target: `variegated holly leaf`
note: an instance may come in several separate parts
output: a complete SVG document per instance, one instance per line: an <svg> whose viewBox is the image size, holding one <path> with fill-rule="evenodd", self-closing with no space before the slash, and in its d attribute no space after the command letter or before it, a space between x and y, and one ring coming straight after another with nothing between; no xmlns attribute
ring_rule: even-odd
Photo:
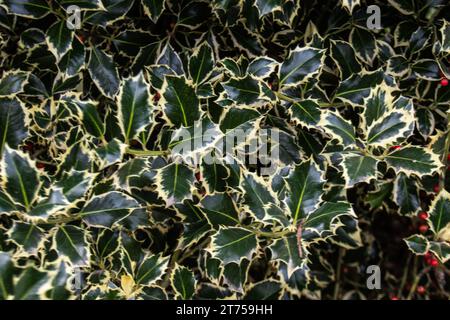
<svg viewBox="0 0 450 320"><path fill-rule="evenodd" d="M68 28L69 21L64 20L59 20L49 27L46 33L46 39L48 46L49 50L53 53L58 61L71 49L71 46L74 36L73 28Z"/></svg>
<svg viewBox="0 0 450 320"><path fill-rule="evenodd" d="M8 11L14 14L25 17L30 18L38 19L43 17L50 13L51 9L47 1L43 0L31 0L27 1L17 0L5 0L4 3L8 9Z"/></svg>
<svg viewBox="0 0 450 320"><path fill-rule="evenodd" d="M267 96L263 92L262 87L263 83L249 75L245 77L241 78L232 78L223 84L226 94L227 98L231 100L235 103L239 105L250 106L259 102L262 100L267 100Z"/></svg>
<svg viewBox="0 0 450 320"><path fill-rule="evenodd" d="M279 0L256 0L256 8L257 6L259 12L259 16L261 17L268 14L273 12L273 11L277 10L281 11L282 7L283 1Z"/></svg>
<svg viewBox="0 0 450 320"><path fill-rule="evenodd" d="M222 261L224 265L234 262L234 263L238 263L245 258L250 260L257 247L257 240L254 233L245 229L238 227L220 227L218 231L212 236L212 244L210 249L209 249L213 257Z"/></svg>
<svg viewBox="0 0 450 320"><path fill-rule="evenodd" d="M88 237L88 232L79 227L71 225L66 225L58 227L54 235L53 240L53 247L57 252L59 256L64 257L74 266L90 266L90 258L91 254L89 246Z"/></svg>
<svg viewBox="0 0 450 320"><path fill-rule="evenodd" d="M126 149L126 145L122 143L117 139L113 139L103 146L95 150L101 160L102 163L101 167L106 167L116 163L120 162L125 153Z"/></svg>
<svg viewBox="0 0 450 320"><path fill-rule="evenodd" d="M420 176L431 174L441 166L441 163L438 156L428 149L415 146L406 146L391 152L384 158L385 162L397 172L403 172L409 175L413 174Z"/></svg>
<svg viewBox="0 0 450 320"><path fill-rule="evenodd" d="M120 192L113 191L94 197L88 201L78 215L90 226L103 227L110 228L131 214L134 210L141 209L141 207L137 201L130 197Z"/></svg>
<svg viewBox="0 0 450 320"><path fill-rule="evenodd" d="M149 87L144 80L142 73L135 77L126 79L122 82L119 93L117 97L118 115L119 124L126 143L135 138L150 122L150 113L151 107Z"/></svg>
<svg viewBox="0 0 450 320"><path fill-rule="evenodd" d="M277 239L269 246L273 259L281 261L287 266L288 277L290 278L295 271L301 268L302 263L304 263L302 250L301 245L298 241L298 236L294 234L288 236Z"/></svg>
<svg viewBox="0 0 450 320"><path fill-rule="evenodd" d="M28 83L30 74L28 72L18 71L9 71L11 72L6 72L3 76L0 81L0 97L11 96L23 92L25 85Z"/></svg>
<svg viewBox="0 0 450 320"><path fill-rule="evenodd" d="M353 218L357 218L350 203L346 202L325 202L317 209L306 217L301 226L303 228L302 239L307 246L311 243L324 240L336 233L337 229L341 226L342 222L339 220L344 216L349 216Z"/></svg>
<svg viewBox="0 0 450 320"><path fill-rule="evenodd" d="M193 125L186 128L182 127L173 132L169 146L172 150L172 155L179 156L187 163L194 164L198 164L202 158L210 151L211 151L221 138L222 134L218 126L206 117L200 121L196 121ZM209 157L207 161L209 165L214 160Z"/></svg>
<svg viewBox="0 0 450 320"><path fill-rule="evenodd" d="M406 15L410 15L414 13L415 12L414 5L414 4L407 0L388 0L389 4L390 4L401 13Z"/></svg>
<svg viewBox="0 0 450 320"><path fill-rule="evenodd" d="M87 132L94 136L94 137L98 137L104 139L105 131L106 130L105 125L98 111L98 103L91 101L84 101L67 97L66 104L72 104L79 110L83 125Z"/></svg>
<svg viewBox="0 0 450 320"><path fill-rule="evenodd" d="M343 118L336 112L323 112L319 124L319 126L325 130L325 132L331 136L331 138L336 139L345 146L349 146L356 143L356 138L355 127L347 120Z"/></svg>
<svg viewBox="0 0 450 320"><path fill-rule="evenodd" d="M428 212L429 212L429 219L431 223L431 228L436 235L436 238L448 241L450 241L450 194L446 190L442 190L433 201Z"/></svg>
<svg viewBox="0 0 450 320"><path fill-rule="evenodd" d="M257 58L252 60L249 64L247 68L247 72L255 78L258 79L263 79L269 77L275 70L278 65L276 61L271 58L267 57L259 57Z"/></svg>
<svg viewBox="0 0 450 320"><path fill-rule="evenodd" d="M90 57L87 68L88 68L91 77L94 82L101 93L110 98L114 97L118 91L120 86L120 80L118 72L113 60L111 56L105 53L101 50L94 47L91 50Z"/></svg>
<svg viewBox="0 0 450 320"><path fill-rule="evenodd" d="M343 174L346 180L346 187L350 188L356 184L361 182L365 182L369 183L371 179L375 179L377 174L377 168L378 160L369 156L361 154L346 154L344 155L342 164L343 168Z"/></svg>
<svg viewBox="0 0 450 320"><path fill-rule="evenodd" d="M408 74L409 70L409 62L404 56L400 55L396 55L391 57L388 61L387 66L388 73L395 76L400 77L402 77Z"/></svg>
<svg viewBox="0 0 450 320"><path fill-rule="evenodd" d="M429 242L425 236L421 235L412 235L404 240L408 247L408 249L417 255L422 255L426 254L429 250L430 246Z"/></svg>
<svg viewBox="0 0 450 320"><path fill-rule="evenodd" d="M68 201L72 203L83 198L91 186L94 179L94 175L89 173L85 171L80 171L72 170L62 174L61 178L56 182L55 186L60 189L61 189L64 196Z"/></svg>
<svg viewBox="0 0 450 320"><path fill-rule="evenodd" d="M46 299L45 293L51 288L51 279L53 278L53 274L48 271L38 269L32 266L29 266L21 272L19 276L15 279L14 284L14 295L13 300L41 300Z"/></svg>
<svg viewBox="0 0 450 320"><path fill-rule="evenodd" d="M175 76L165 76L160 102L163 106L165 115L172 124L178 127L182 125L186 127L193 125L195 121L199 119L200 115L200 103L195 93L195 90L193 86L185 77Z"/></svg>
<svg viewBox="0 0 450 320"><path fill-rule="evenodd" d="M439 260L443 263L445 263L450 260L450 245L448 242L444 242L430 241L430 251L434 253Z"/></svg>
<svg viewBox="0 0 450 320"><path fill-rule="evenodd" d="M72 44L70 49L61 59L58 64L59 69L65 74L70 77L77 75L81 70L81 69L85 67L85 59L86 51L84 45L80 43L77 39L73 39Z"/></svg>
<svg viewBox="0 0 450 320"><path fill-rule="evenodd" d="M440 79L440 74L439 76L440 70L439 66L434 59L422 59L413 63L411 67L412 70L417 77L421 79L431 81Z"/></svg>
<svg viewBox="0 0 450 320"><path fill-rule="evenodd" d="M384 76L383 72L379 71L372 72L363 72L351 75L349 78L341 82L335 94L335 97L341 100L350 104L360 106L364 106L364 99L368 97L371 93L371 89L379 85L383 82Z"/></svg>
<svg viewBox="0 0 450 320"><path fill-rule="evenodd" d="M175 292L176 298L184 300L187 300L192 298L195 292L196 284L197 282L192 271L187 268L183 266L177 265L172 272L170 279L171 285Z"/></svg>
<svg viewBox="0 0 450 320"><path fill-rule="evenodd" d="M298 124L305 126L309 128L316 128L322 116L322 111L319 105L317 100L306 100L293 103L289 108L289 112L293 121Z"/></svg>
<svg viewBox="0 0 450 320"><path fill-rule="evenodd" d="M194 171L186 165L175 162L158 170L158 172L155 178L155 182L158 194L165 202L167 206L169 206L175 203L180 203L187 199L191 199L194 187Z"/></svg>
<svg viewBox="0 0 450 320"><path fill-rule="evenodd" d="M269 184L260 177L255 174L248 173L243 175L243 180L241 184L241 188L243 192L243 204L245 209L246 209L255 217L260 221L267 221L273 219L268 212L272 204L276 204L278 202L276 199L276 195L271 189Z"/></svg>
<svg viewBox="0 0 450 320"><path fill-rule="evenodd" d="M13 148L17 148L19 144L21 144L28 135L28 131L25 122L25 113L23 104L16 98L0 98L0 158L6 144Z"/></svg>
<svg viewBox="0 0 450 320"><path fill-rule="evenodd" d="M41 185L41 182L39 178L40 175L34 164L27 155L19 151L11 149L7 146L5 146L3 156L1 160L1 176L4 189L14 201L25 208L25 210L29 210L36 198Z"/></svg>
<svg viewBox="0 0 450 320"><path fill-rule="evenodd" d="M161 0L142 0L142 5L145 13L155 24L164 9L164 7L165 1Z"/></svg>
<svg viewBox="0 0 450 320"><path fill-rule="evenodd" d="M8 252L0 252L0 283L2 283L2 290L0 290L0 298L3 300L7 300L13 297L14 291L14 276L15 270L14 262L11 256Z"/></svg>
<svg viewBox="0 0 450 320"><path fill-rule="evenodd" d="M411 136L414 126L414 118L412 110L404 109L395 109L385 114L372 123L367 129L367 143L373 146L385 146L397 143L402 139L406 139L410 134Z"/></svg>
<svg viewBox="0 0 450 320"><path fill-rule="evenodd" d="M272 280L264 280L257 283L251 284L246 293L243 300L276 300L280 299L281 289L282 284L280 282Z"/></svg>
<svg viewBox="0 0 450 320"><path fill-rule="evenodd" d="M279 80L280 86L294 86L305 83L310 78L320 72L325 56L323 50L310 47L304 47L302 48L298 47L291 51L287 59L281 64L279 74Z"/></svg>
<svg viewBox="0 0 450 320"><path fill-rule="evenodd" d="M230 196L226 193L216 193L218 194L208 195L203 198L200 203L201 207L201 210L205 215L208 220L214 227L225 226L235 226L240 224L239 218L238 211L236 204Z"/></svg>
<svg viewBox="0 0 450 320"><path fill-rule="evenodd" d="M212 161L213 163L209 165L209 161L203 161L200 167L200 173L202 180L204 186L208 194L212 194L216 192L222 192L226 191L227 187L227 180L230 176L230 171L228 168L217 161Z"/></svg>
<svg viewBox="0 0 450 320"><path fill-rule="evenodd" d="M381 85L374 88L370 91L370 94L365 101L365 106L363 115L362 119L366 127L372 126L373 123L378 120L382 117L385 116L388 111L392 109L394 101L394 97L392 92L392 88L385 85Z"/></svg>
<svg viewBox="0 0 450 320"><path fill-rule="evenodd" d="M450 22L446 20L443 20L443 24L440 30L442 39L441 50L447 53L448 55L450 52Z"/></svg>
<svg viewBox="0 0 450 320"><path fill-rule="evenodd" d="M375 37L369 30L362 28L358 27L354 27L350 34L350 42L355 50L356 56L361 60L367 64L371 66L375 58L378 50Z"/></svg>
<svg viewBox="0 0 450 320"><path fill-rule="evenodd" d="M353 11L353 10L355 7L360 5L360 0L340 0L340 2L341 6L348 10L351 14Z"/></svg>
<svg viewBox="0 0 450 320"><path fill-rule="evenodd" d="M15 221L12 227L8 232L8 235L12 242L19 247L18 253L25 256L32 255L37 256L38 251L43 248L43 246L46 240L46 235L44 230L37 226L31 223L27 223Z"/></svg>
<svg viewBox="0 0 450 320"><path fill-rule="evenodd" d="M208 43L209 42L204 42L203 44L196 48L189 60L189 72L190 76L194 83L194 84L198 85L206 81L207 79L213 71L215 62L212 49Z"/></svg>
<svg viewBox="0 0 450 320"><path fill-rule="evenodd" d="M148 286L153 284L162 277L167 267L170 257L163 257L160 255L148 255L143 258L141 263L137 266L134 277L136 284L140 285L144 285Z"/></svg>
<svg viewBox="0 0 450 320"><path fill-rule="evenodd" d="M354 48L347 42L339 40L333 41L332 39L331 54L331 58L335 61L339 68L340 75L342 80L346 79L352 75L361 72L361 65L357 60L355 54Z"/></svg>
<svg viewBox="0 0 450 320"><path fill-rule="evenodd" d="M310 159L297 165L285 179L288 192L285 202L289 209L294 225L313 211L318 205L322 196L324 181L322 177L322 174L317 165Z"/></svg>
<svg viewBox="0 0 450 320"><path fill-rule="evenodd" d="M393 189L394 199L395 203L399 206L399 211L403 214L414 213L418 211L420 207L419 191L418 186L415 179L412 178L403 173L397 175L394 185L394 191Z"/></svg>
<svg viewBox="0 0 450 320"><path fill-rule="evenodd" d="M37 222L37 221L42 222L48 221L50 219L56 219L56 220L60 217L65 215L67 210L69 207L69 203L64 194L62 190L58 188L54 188L50 190L48 195L39 199L26 214L26 218L30 221Z"/></svg>

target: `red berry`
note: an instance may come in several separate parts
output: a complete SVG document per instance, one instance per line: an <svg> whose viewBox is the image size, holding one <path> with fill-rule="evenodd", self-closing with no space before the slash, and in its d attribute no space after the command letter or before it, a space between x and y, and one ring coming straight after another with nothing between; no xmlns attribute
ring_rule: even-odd
<svg viewBox="0 0 450 320"><path fill-rule="evenodd" d="M432 258L429 263L429 265L432 265L430 266L435 267L439 265L439 263L437 259L436 258Z"/></svg>
<svg viewBox="0 0 450 320"><path fill-rule="evenodd" d="M40 169L45 169L45 164L43 163L37 162L36 165L37 168Z"/></svg>
<svg viewBox="0 0 450 320"><path fill-rule="evenodd" d="M447 160L450 161L450 152L447 156Z"/></svg>
<svg viewBox="0 0 450 320"><path fill-rule="evenodd" d="M398 300L400 299L396 296L393 296L389 299L394 300Z"/></svg>
<svg viewBox="0 0 450 320"><path fill-rule="evenodd" d="M423 294L424 294L426 290L424 286L418 286L416 290L417 290L417 293L422 295Z"/></svg>
<svg viewBox="0 0 450 320"><path fill-rule="evenodd" d="M447 86L449 83L448 79L444 78L440 80L442 81L440 82L442 86Z"/></svg>
<svg viewBox="0 0 450 320"><path fill-rule="evenodd" d="M425 259L431 259L432 257L432 253L428 252L426 252L424 256Z"/></svg>
<svg viewBox="0 0 450 320"><path fill-rule="evenodd" d="M201 176L200 172L196 172L198 173L195 173L195 178L196 176L197 181L201 181Z"/></svg>
<svg viewBox="0 0 450 320"><path fill-rule="evenodd" d="M419 226L419 230L421 233L425 233L427 232L429 227L427 226L429 225L424 224Z"/></svg>
<svg viewBox="0 0 450 320"><path fill-rule="evenodd" d="M439 193L440 189L440 188L439 184L436 184L433 188L433 189L435 193Z"/></svg>
<svg viewBox="0 0 450 320"><path fill-rule="evenodd" d="M160 96L161 97L159 92L156 92L153 98L154 101L157 102L160 100Z"/></svg>
<svg viewBox="0 0 450 320"><path fill-rule="evenodd" d="M401 147L402 146L397 145L396 146L392 146L390 149L393 151L399 150Z"/></svg>
<svg viewBox="0 0 450 320"><path fill-rule="evenodd" d="M421 212L420 212L418 216L420 218L418 219L425 220L428 218L428 213L423 211Z"/></svg>

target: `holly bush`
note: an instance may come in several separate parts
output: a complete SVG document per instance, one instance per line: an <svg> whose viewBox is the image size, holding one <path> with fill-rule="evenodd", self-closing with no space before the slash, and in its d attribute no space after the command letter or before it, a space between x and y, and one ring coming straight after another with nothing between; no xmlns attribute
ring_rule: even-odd
<svg viewBox="0 0 450 320"><path fill-rule="evenodd" d="M450 184L446 173L449 152L450 4L445 0L212 0L0 0L0 298L5 299L422 299L450 297ZM223 147L229 136L235 142L224 151ZM368 22L379 18L380 26L371 28Z"/></svg>

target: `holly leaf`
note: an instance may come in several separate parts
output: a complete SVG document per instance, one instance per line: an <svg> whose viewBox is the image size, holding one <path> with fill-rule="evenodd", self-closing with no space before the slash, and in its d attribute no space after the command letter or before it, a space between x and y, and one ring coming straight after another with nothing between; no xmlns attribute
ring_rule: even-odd
<svg viewBox="0 0 450 320"><path fill-rule="evenodd" d="M290 278L294 272L301 268L301 266L304 261L302 257L303 253L300 248L301 244L298 243L297 236L294 234L274 240L274 241L269 247L272 254L272 259L281 261L287 266L288 278Z"/></svg>
<svg viewBox="0 0 450 320"><path fill-rule="evenodd" d="M222 261L224 265L234 262L234 263L238 263L245 258L250 260L257 247L257 240L255 234L245 229L238 227L220 227L218 231L212 236L212 245L210 251L213 257Z"/></svg>
<svg viewBox="0 0 450 320"><path fill-rule="evenodd" d="M332 40L331 53L331 57L337 64L339 68L341 79L346 79L352 75L361 72L361 66L357 60L355 54L354 48L348 43L344 41L338 40Z"/></svg>
<svg viewBox="0 0 450 320"><path fill-rule="evenodd" d="M176 76L165 76L160 102L163 106L165 115L172 124L178 127L182 125L186 127L193 125L195 121L199 119L200 115L200 103L195 92L194 88L184 77Z"/></svg>
<svg viewBox="0 0 450 320"><path fill-rule="evenodd" d="M167 267L170 257L163 257L160 255L148 255L143 258L143 260L138 267L135 273L136 284L149 286L153 284L162 277Z"/></svg>
<svg viewBox="0 0 450 320"><path fill-rule="evenodd" d="M65 20L60 20L51 25L47 31L46 35L46 39L49 50L52 52L58 61L71 49L72 42L74 37L74 33L73 30L68 28L67 25L68 22Z"/></svg>
<svg viewBox="0 0 450 320"><path fill-rule="evenodd" d="M429 214L430 225L432 230L436 235L436 239L442 239L450 242L450 195L445 189L440 191L433 201L428 212Z"/></svg>
<svg viewBox="0 0 450 320"><path fill-rule="evenodd" d="M4 2L10 12L14 14L28 18L39 19L45 16L51 12L51 9L47 1L43 0L29 0L25 1L19 0L5 0Z"/></svg>
<svg viewBox="0 0 450 320"><path fill-rule="evenodd" d="M122 83L117 99L119 124L126 143L135 138L150 122L150 113L151 107L149 87L145 82L142 73L136 76L136 77L125 79Z"/></svg>
<svg viewBox="0 0 450 320"><path fill-rule="evenodd" d="M426 254L429 250L430 246L429 241L422 235L412 235L404 240L408 247L408 249L417 255L422 255Z"/></svg>
<svg viewBox="0 0 450 320"><path fill-rule="evenodd" d="M38 191L39 191L41 184L39 177L40 175L34 165L34 164L27 155L19 151L11 149L7 146L5 146L1 164L1 175L3 179L5 190L13 200L23 206L26 210L30 209L32 204L36 200Z"/></svg>
<svg viewBox="0 0 450 320"><path fill-rule="evenodd" d="M235 226L240 223L238 214L237 207L232 198L228 194L224 193L216 193L218 194L208 195L203 198L200 203L202 210L210 223L215 227L221 226Z"/></svg>
<svg viewBox="0 0 450 320"><path fill-rule="evenodd" d="M142 0L142 5L145 13L155 24L163 11L165 2L166 1L160 0Z"/></svg>
<svg viewBox="0 0 450 320"><path fill-rule="evenodd" d="M373 61L377 54L377 50L376 40L373 34L369 31L363 28L358 27L354 27L350 34L350 42L355 50L357 57L364 62L372 66Z"/></svg>
<svg viewBox="0 0 450 320"><path fill-rule="evenodd" d="M369 156L365 156L361 154L346 154L343 158L343 169L344 176L346 180L346 187L349 188L353 187L356 183L365 182L369 183L371 179L376 178L378 160Z"/></svg>
<svg viewBox="0 0 450 320"><path fill-rule="evenodd" d="M315 163L310 159L297 165L285 179L287 185L288 193L285 202L290 212L294 226L301 219L307 215L317 207L322 195L324 182L321 172Z"/></svg>
<svg viewBox="0 0 450 320"><path fill-rule="evenodd" d="M279 82L280 86L296 86L304 83L308 81L308 79L319 73L325 57L324 50L320 50L312 47L298 47L291 51L287 59L281 64L280 69Z"/></svg>
<svg viewBox="0 0 450 320"><path fill-rule="evenodd" d="M118 72L116 66L115 66L111 56L106 54L101 50L97 49L96 47L92 47L90 57L88 64L88 70L92 79L102 94L110 98L114 98L119 89L120 85L120 80Z"/></svg>
<svg viewBox="0 0 450 320"><path fill-rule="evenodd" d="M167 206L169 206L175 203L179 203L186 199L191 199L194 187L194 171L185 165L174 162L158 170L158 172L155 178L155 183L157 187L158 195L165 201Z"/></svg>
<svg viewBox="0 0 450 320"><path fill-rule="evenodd" d="M10 299L13 294L14 286L13 282L15 270L12 258L9 253L5 252L0 252L0 282L2 285L2 290L0 290L0 297L2 300L6 300Z"/></svg>
<svg viewBox="0 0 450 320"><path fill-rule="evenodd" d="M9 71L4 74L0 81L0 97L6 97L11 96L24 91L24 87L28 84L30 75L28 72L18 71Z"/></svg>
<svg viewBox="0 0 450 320"><path fill-rule="evenodd" d="M199 46L195 49L189 60L189 74L195 85L198 85L206 81L209 76L212 72L214 67L214 58L212 49L209 44L205 41Z"/></svg>
<svg viewBox="0 0 450 320"><path fill-rule="evenodd" d="M6 144L13 148L17 148L25 139L28 135L28 131L24 121L26 121L25 116L24 107L20 101L16 98L8 99L10 98L0 98L0 155L1 155Z"/></svg>
<svg viewBox="0 0 450 320"><path fill-rule="evenodd" d="M193 273L187 268L183 266L177 265L172 272L170 279L171 285L175 292L175 296L177 299L188 300L192 298L195 292L197 281L196 281Z"/></svg>
<svg viewBox="0 0 450 320"><path fill-rule="evenodd" d="M60 256L64 257L74 266L90 266L90 252L88 238L88 232L78 227L71 225L66 225L58 227L54 235L53 242L53 248L57 251Z"/></svg>
<svg viewBox="0 0 450 320"><path fill-rule="evenodd" d="M415 146L407 146L396 150L389 153L385 158L385 162L397 172L403 172L408 175L415 174L413 175L421 176L431 174L441 166L441 163L438 156L429 149Z"/></svg>
<svg viewBox="0 0 450 320"><path fill-rule="evenodd" d="M336 112L324 112L318 125L326 131L332 138L336 139L345 146L349 146L355 144L356 140L356 135L354 126L348 121L344 119Z"/></svg>
<svg viewBox="0 0 450 320"><path fill-rule="evenodd" d="M33 224L29 223L14 221L12 228L8 231L8 235L12 242L16 244L19 248L20 255L26 255L24 256L32 255L37 256L38 250L43 248L44 243L46 240L46 235L43 229Z"/></svg>
<svg viewBox="0 0 450 320"><path fill-rule="evenodd" d="M122 193L114 191L113 191L94 197L88 201L79 214L88 225L98 227L110 228L131 214L133 210L141 209L141 207L137 201L130 197Z"/></svg>
<svg viewBox="0 0 450 320"><path fill-rule="evenodd" d="M393 191L395 204L396 202L399 207L400 213L405 214L410 213L414 213L418 211L420 207L419 190L415 180L403 173L397 175L394 185L394 189Z"/></svg>

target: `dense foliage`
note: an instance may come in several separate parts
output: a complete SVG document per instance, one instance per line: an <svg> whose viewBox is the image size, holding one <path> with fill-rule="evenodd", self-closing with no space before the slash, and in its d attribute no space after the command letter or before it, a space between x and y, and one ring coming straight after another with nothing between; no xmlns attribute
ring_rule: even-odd
<svg viewBox="0 0 450 320"><path fill-rule="evenodd" d="M448 298L450 294L450 183L446 176L449 143L450 61L450 3L446 0L107 0L0 0L0 298L5 299L268 299L325 298L348 299ZM366 285L368 266L380 266L381 287L373 290ZM374 4L380 7L381 29L368 28L367 7ZM230 133L244 138L224 152L222 146ZM81 8L81 28L74 28L72 4ZM269 161L248 161L263 148L269 150ZM216 161L205 161L211 154Z"/></svg>

